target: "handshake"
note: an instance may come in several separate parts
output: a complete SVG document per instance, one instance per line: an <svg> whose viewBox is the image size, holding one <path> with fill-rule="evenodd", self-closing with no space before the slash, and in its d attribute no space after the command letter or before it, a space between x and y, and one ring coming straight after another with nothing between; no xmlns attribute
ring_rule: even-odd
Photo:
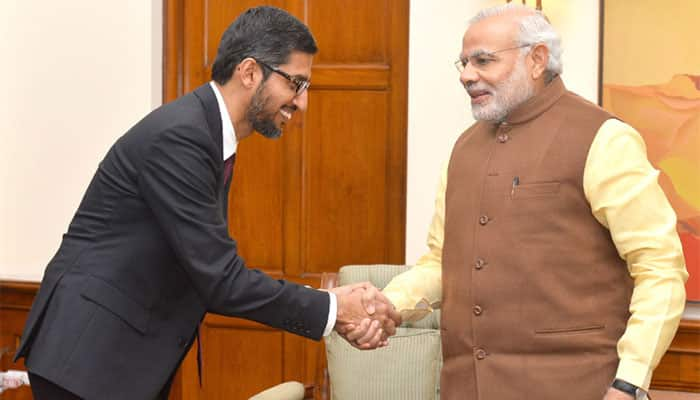
<svg viewBox="0 0 700 400"><path fill-rule="evenodd" d="M330 289L328 290L335 294L337 299L337 315L334 329L354 347L363 350L373 349L388 345L388 337L396 334L396 329L401 323L401 316L390 301L375 287L369 281Z"/></svg>

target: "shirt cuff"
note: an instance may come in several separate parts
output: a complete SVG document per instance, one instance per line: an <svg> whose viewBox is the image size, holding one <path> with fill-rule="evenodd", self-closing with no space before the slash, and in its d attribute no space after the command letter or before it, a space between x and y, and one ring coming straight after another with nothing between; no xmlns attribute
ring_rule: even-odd
<svg viewBox="0 0 700 400"><path fill-rule="evenodd" d="M323 335L324 337L330 335L335 325L337 317L337 301L336 296L333 292L328 292L330 301L329 304L329 310L327 322Z"/></svg>
<svg viewBox="0 0 700 400"><path fill-rule="evenodd" d="M650 370L647 364L628 359L621 359L617 369L616 378L623 380L640 388L648 392L652 376L653 370Z"/></svg>

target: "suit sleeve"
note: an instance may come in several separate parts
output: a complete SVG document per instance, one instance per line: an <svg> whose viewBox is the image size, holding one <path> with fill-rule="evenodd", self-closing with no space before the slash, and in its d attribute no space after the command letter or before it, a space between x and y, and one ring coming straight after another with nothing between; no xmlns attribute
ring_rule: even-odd
<svg viewBox="0 0 700 400"><path fill-rule="evenodd" d="M236 243L229 236L226 223L220 208L218 197L218 188L221 161L216 158L217 153L208 133L203 128L189 127L177 127L161 134L147 149L138 184L146 202L153 211L179 262L188 275L193 286L210 312L254 320L264 324L318 340L322 335L327 320L329 305L329 294L286 281L273 279L260 271L247 268L237 253Z"/></svg>

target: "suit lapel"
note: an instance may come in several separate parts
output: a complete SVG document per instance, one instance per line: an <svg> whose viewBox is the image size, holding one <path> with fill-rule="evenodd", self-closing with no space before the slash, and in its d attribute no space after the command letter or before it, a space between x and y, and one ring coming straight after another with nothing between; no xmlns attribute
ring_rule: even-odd
<svg viewBox="0 0 700 400"><path fill-rule="evenodd" d="M224 175L223 146L223 137L221 115L215 93L208 82L198 88L193 92L200 100L204 109L206 118L209 128L209 132L214 142L217 146L218 150L220 170L219 176L220 182L220 205L225 220L227 220L228 196L230 185L230 180L224 183Z"/></svg>
<svg viewBox="0 0 700 400"><path fill-rule="evenodd" d="M221 157L219 161L221 162L223 168L223 136L222 129L221 114L215 94L209 83L207 83L195 89L194 93L200 100L205 111L206 118L209 128L209 132L219 151L218 153Z"/></svg>

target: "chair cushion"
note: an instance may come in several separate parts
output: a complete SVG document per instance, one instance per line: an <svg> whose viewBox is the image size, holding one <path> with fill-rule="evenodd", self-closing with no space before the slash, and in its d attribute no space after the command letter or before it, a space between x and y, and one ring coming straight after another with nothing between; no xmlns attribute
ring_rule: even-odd
<svg viewBox="0 0 700 400"><path fill-rule="evenodd" d="M377 399L388 400L392 399L413 400L437 399L440 370L442 363L440 337L440 331L433 329L397 328L397 334L389 339L389 346L371 351L362 351L354 348L335 332L326 337L326 348L331 387L331 400L360 400Z"/></svg>

